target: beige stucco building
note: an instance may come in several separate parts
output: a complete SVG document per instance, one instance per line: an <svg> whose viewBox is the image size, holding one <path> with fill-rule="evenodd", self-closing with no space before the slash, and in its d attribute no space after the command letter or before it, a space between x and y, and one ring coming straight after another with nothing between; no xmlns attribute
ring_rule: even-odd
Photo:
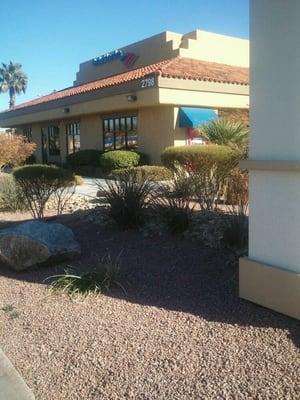
<svg viewBox="0 0 300 400"><path fill-rule="evenodd" d="M167 146L188 144L194 141L192 128L220 114L233 115L239 110L247 116L249 103L248 67L249 61L249 42L245 40L197 30L187 34L165 32L80 64L73 86L16 106L9 110L0 113L0 126L15 128L37 144L36 157L38 162L64 162L66 155L79 149L93 149L106 150L124 148L135 148L149 155L152 163L159 163L161 153Z"/></svg>

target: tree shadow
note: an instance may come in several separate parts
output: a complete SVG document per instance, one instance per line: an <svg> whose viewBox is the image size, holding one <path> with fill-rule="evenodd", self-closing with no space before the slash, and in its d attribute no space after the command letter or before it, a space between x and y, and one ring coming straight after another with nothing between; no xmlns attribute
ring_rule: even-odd
<svg viewBox="0 0 300 400"><path fill-rule="evenodd" d="M239 298L238 293L238 268L237 263L228 263L228 259L232 258L230 252L223 250L217 250L206 247L200 243L186 238L166 235L153 237L145 237L141 232L131 231L123 232L90 222L86 219L90 212L86 211L75 215L68 215L50 218L49 222L61 222L73 229L76 239L80 242L82 249L81 268L87 268L93 264L96 256L100 258L107 254L116 257L122 252L121 257L122 262L121 281L126 290L126 294L121 290L114 290L106 295L134 303L162 308L172 311L189 313L209 321L241 326L270 327L288 331L289 337L296 346L300 347L300 336L299 321ZM6 268L1 268L0 274L8 278L22 280L35 283L42 283L47 277L61 271L61 267L49 265L28 271L19 273L11 271Z"/></svg>

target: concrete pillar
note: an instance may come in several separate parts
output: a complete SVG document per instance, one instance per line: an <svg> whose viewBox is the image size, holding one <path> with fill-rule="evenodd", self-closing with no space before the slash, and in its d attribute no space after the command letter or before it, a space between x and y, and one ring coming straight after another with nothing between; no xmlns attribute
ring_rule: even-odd
<svg viewBox="0 0 300 400"><path fill-rule="evenodd" d="M250 160L243 165L249 169L250 180L249 258L240 260L240 296L244 298L296 318L300 319L300 110L300 22L300 0L252 0L250 17L251 23L251 51L250 134Z"/></svg>

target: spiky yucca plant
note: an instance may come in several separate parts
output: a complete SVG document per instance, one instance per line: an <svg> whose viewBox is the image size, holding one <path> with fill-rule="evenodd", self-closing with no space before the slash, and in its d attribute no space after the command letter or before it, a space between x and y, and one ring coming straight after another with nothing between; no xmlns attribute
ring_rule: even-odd
<svg viewBox="0 0 300 400"><path fill-rule="evenodd" d="M203 125L199 129L199 133L210 142L215 144L222 145L246 146L248 137L248 128L241 122L237 122L224 118L218 118L220 119L213 120Z"/></svg>

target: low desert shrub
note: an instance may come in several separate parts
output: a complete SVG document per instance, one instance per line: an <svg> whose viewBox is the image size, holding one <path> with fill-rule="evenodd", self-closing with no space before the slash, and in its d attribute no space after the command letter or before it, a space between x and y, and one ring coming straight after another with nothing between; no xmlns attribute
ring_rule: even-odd
<svg viewBox="0 0 300 400"><path fill-rule="evenodd" d="M134 151L122 150L116 150L112 151L109 151L102 154L100 158L100 164L103 169L108 172L121 169L135 167L139 165L142 162L141 159L142 158L140 154Z"/></svg>
<svg viewBox="0 0 300 400"><path fill-rule="evenodd" d="M226 181L232 169L236 167L240 158L240 153L233 149L227 146L207 145L194 145L192 146L184 146L167 148L162 154L162 161L164 165L172 170L176 173L183 171L191 178L190 182L194 190L194 195L202 210L212 210L216 208L220 198L224 194Z"/></svg>
<svg viewBox="0 0 300 400"><path fill-rule="evenodd" d="M25 205L30 211L34 218L43 218L46 205L51 196L56 196L56 200L60 202L69 194L66 193L72 191L75 184L74 176L72 172L56 166L50 165L41 165L38 164L34 165L29 165L17 168L12 172L17 185L21 190ZM58 213L60 213L62 208L62 204L58 204Z"/></svg>
<svg viewBox="0 0 300 400"><path fill-rule="evenodd" d="M0 176L0 209L4 211L10 211L14 212L20 210L24 210L26 209L23 198L22 193L12 176L13 175L4 174Z"/></svg>
<svg viewBox="0 0 300 400"><path fill-rule="evenodd" d="M211 144L213 145L197 145L175 146L166 148L161 155L161 159L164 166L176 172L178 168L183 169L190 173L195 173L205 169L209 169L217 164L221 167L230 164L231 167L237 164L239 160L236 151L227 146L220 146Z"/></svg>
<svg viewBox="0 0 300 400"><path fill-rule="evenodd" d="M248 206L249 202L248 185L248 175L247 171L240 170L238 167L231 171L231 173L228 179L227 198L227 203L228 214L224 224L224 242L227 246L238 250L243 253L247 253L248 241Z"/></svg>
<svg viewBox="0 0 300 400"><path fill-rule="evenodd" d="M64 293L72 297L75 297L79 295L86 296L93 294L97 295L108 291L115 287L118 287L125 291L120 281L120 257L117 257L114 261L109 255L97 262L95 266L86 270L86 266L84 271L80 268L71 267L67 268L63 274L51 276L46 279L52 281L50 285L50 291L55 293L60 292Z"/></svg>
<svg viewBox="0 0 300 400"><path fill-rule="evenodd" d="M145 216L145 211L147 207L147 199L149 198L152 188L152 182L148 179L142 177L132 168L117 177L107 180L105 186L101 183L98 184L99 190L99 195L109 206L109 213L112 219L117 223L120 228L125 229L136 228L143 224Z"/></svg>
<svg viewBox="0 0 300 400"><path fill-rule="evenodd" d="M166 185L161 185L154 196L154 206L168 226L169 231L173 234L177 234L182 233L189 228L191 221L192 208L191 203L193 192L189 177L182 173L183 174L173 176L172 180Z"/></svg>
<svg viewBox="0 0 300 400"><path fill-rule="evenodd" d="M241 214L241 213L246 214L248 213L249 197L249 178L247 170L241 170L238 166L231 171L229 176L227 180L226 195L226 202L228 206L230 212Z"/></svg>
<svg viewBox="0 0 300 400"><path fill-rule="evenodd" d="M137 174L142 178L151 179L149 180L158 181L164 181L173 179L173 175L172 171L165 167L160 166L144 165L142 166L138 166L134 168ZM116 170L112 171L112 175L117 177L123 174L123 173L127 173L128 169L119 169L121 170Z"/></svg>
<svg viewBox="0 0 300 400"><path fill-rule="evenodd" d="M102 153L100 150L90 149L86 149L88 150L81 150L68 155L66 159L67 163L67 165L71 167L88 166L93 166L95 167L100 166L100 157Z"/></svg>
<svg viewBox="0 0 300 400"><path fill-rule="evenodd" d="M36 144L28 142L24 137L19 135L1 134L0 137L0 169L6 166L15 167L24 164L28 158L32 155L36 147Z"/></svg>
<svg viewBox="0 0 300 400"><path fill-rule="evenodd" d="M248 216L244 214L229 214L224 221L223 238L225 245L229 247L245 253L247 252L248 242Z"/></svg>

